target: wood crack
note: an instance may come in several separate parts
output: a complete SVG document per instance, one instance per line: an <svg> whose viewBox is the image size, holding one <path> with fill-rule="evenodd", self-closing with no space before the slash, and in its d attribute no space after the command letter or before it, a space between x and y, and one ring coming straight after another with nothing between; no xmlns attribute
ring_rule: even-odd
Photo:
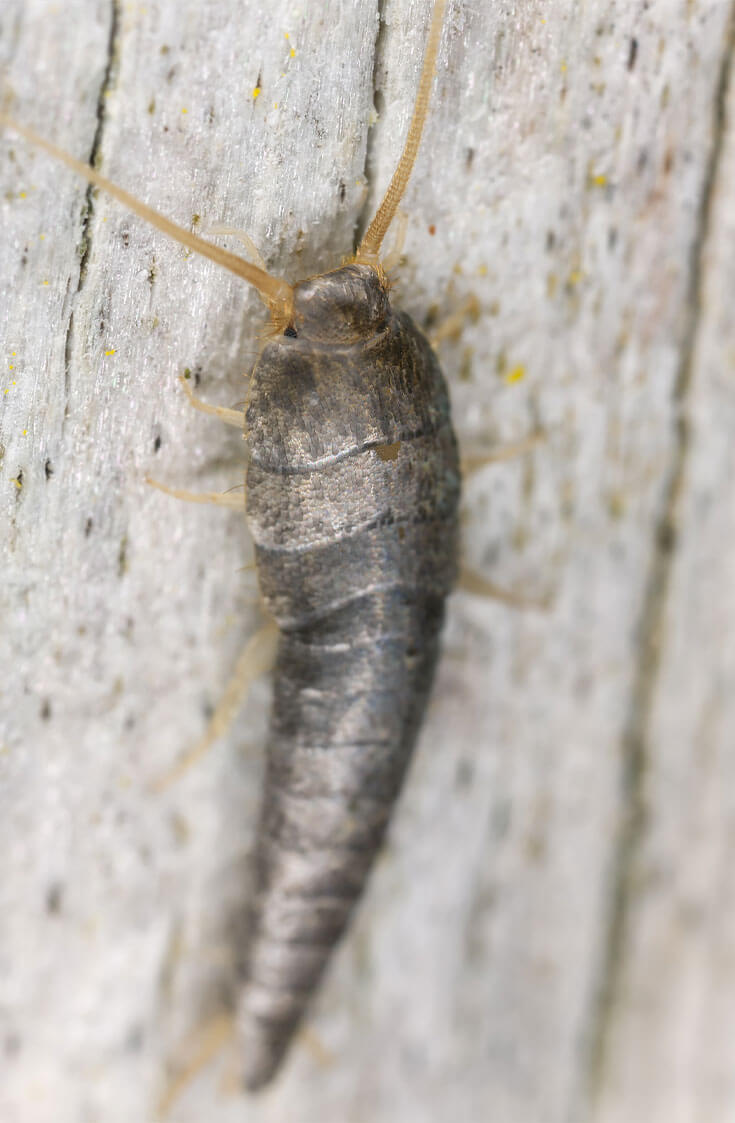
<svg viewBox="0 0 735 1123"><path fill-rule="evenodd" d="M586 1037L587 1053L582 1070L581 1117L590 1118L601 1098L623 977L642 846L647 833L646 778L650 756L650 724L665 642L665 618L676 551L680 509L686 478L690 440L690 424L687 410L694 374L694 359L700 326L705 255L711 232L712 209L728 123L726 109L735 52L735 4L731 10L715 92L712 117L712 143L704 175L693 242L690 253L684 327L673 394L675 424L674 447L668 479L664 489L661 513L653 534L652 557L638 630L637 661L627 725L622 744L621 804L623 809L610 877L610 908L602 953L597 994L593 1000Z"/></svg>
<svg viewBox="0 0 735 1123"><path fill-rule="evenodd" d="M374 125L368 126L363 173L366 185L365 197L356 218L354 245L355 250L361 240L369 224L376 206L375 198L377 185L374 181L373 171L375 164L375 156L379 138L378 131ZM376 32L374 50L372 83L373 91L373 105L379 121L381 114L383 98L378 81L378 76L382 63L387 30L384 18L385 0L378 0L377 9L378 26Z"/></svg>
<svg viewBox="0 0 735 1123"><path fill-rule="evenodd" d="M79 245L80 264L77 283L72 298L72 302L65 339L64 360L65 400L64 423L67 418L71 379L71 361L75 320L74 303L85 283L91 246L91 221L94 211L94 187L90 183L86 189L82 211L81 234ZM110 24L107 43L106 63L98 94L96 108L96 125L88 160L90 166L95 166L102 146L102 139L106 117L106 102L113 83L116 66L120 20L119 0L112 0Z"/></svg>

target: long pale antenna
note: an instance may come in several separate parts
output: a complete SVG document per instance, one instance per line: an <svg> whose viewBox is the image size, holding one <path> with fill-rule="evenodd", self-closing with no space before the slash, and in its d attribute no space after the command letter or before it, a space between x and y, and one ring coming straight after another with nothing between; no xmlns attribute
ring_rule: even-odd
<svg viewBox="0 0 735 1123"><path fill-rule="evenodd" d="M293 302L293 289L288 283L271 275L264 270L221 248L208 242L166 218L108 179L86 164L78 160L28 127L17 122L5 114L0 113L0 123L14 130L35 146L40 148L75 171L90 183L100 188L116 199L128 209L183 245L235 274L256 288L268 305L274 318L290 320Z"/></svg>
<svg viewBox="0 0 735 1123"><path fill-rule="evenodd" d="M358 248L355 261L370 264L377 263L380 246L400 203L413 168L427 114L446 4L446 0L435 0L430 27L413 114L403 151L386 193Z"/></svg>

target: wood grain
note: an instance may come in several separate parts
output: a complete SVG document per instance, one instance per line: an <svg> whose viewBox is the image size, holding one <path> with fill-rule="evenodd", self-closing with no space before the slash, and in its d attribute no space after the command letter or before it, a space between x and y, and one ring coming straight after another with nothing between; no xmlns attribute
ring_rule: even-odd
<svg viewBox="0 0 735 1123"><path fill-rule="evenodd" d="M497 584L553 599L545 614L457 593L453 599L437 693L381 867L281 1081L259 1101L225 1094L218 1059L182 1092L171 1118L340 1123L626 1121L716 1123L734 1112L732 766L735 627L732 316L735 167L732 4L718 2L467 4L452 3L440 56L434 105L406 202L410 222L394 299L425 325L476 297L482 313L441 349L460 437L472 453L546 431L531 455L486 468L466 482L466 563ZM147 473L184 488L220 490L241 482L243 442L187 407L176 378L188 367L211 402L241 401L264 313L242 284L164 240L9 135L0 136L1 438L0 916L1 1117L8 1123L146 1120L182 1055L187 1033L234 1002L238 941L260 778L268 686L257 689L231 736L163 796L150 787L200 732L257 617L245 529L237 514L180 504L144 486ZM388 0L367 4L208 0L203 4L7 1L0 16L0 69L15 114L197 233L219 222L246 228L273 271L290 279L330 267L349 251L388 181L409 119L428 14L425 0Z"/></svg>

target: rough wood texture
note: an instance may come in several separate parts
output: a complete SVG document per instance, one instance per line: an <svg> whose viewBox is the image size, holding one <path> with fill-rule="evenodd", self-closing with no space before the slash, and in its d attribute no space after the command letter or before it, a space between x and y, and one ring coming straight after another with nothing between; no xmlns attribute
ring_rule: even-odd
<svg viewBox="0 0 735 1123"><path fill-rule="evenodd" d="M171 1119L307 1123L431 1123L441 1121L719 1123L735 1112L735 885L733 879L735 679L735 327L735 82L730 77L735 21L731 2L467 4L453 0L442 49L433 111L406 204L411 220L395 297L422 323L476 295L482 314L441 351L465 448L491 447L544 427L547 440L529 457L487 468L466 484L466 562L499 584L554 597L547 614L455 594L437 691L386 854L281 1081L257 1101L227 1094L222 1058L205 1068L172 1108ZM241 398L263 313L242 284L178 249L18 141L1 136L2 463L0 934L1 1117L5 1123L149 1120L192 1029L231 1002L261 762L268 686L258 687L231 736L163 795L151 786L200 731L256 618L244 525L236 514L181 504L144 487L147 472L183 487L222 490L241 479L239 435L189 411L175 379L186 367L200 375L202 395L227 406ZM7 0L0 15L0 64L16 113L184 225L232 224L248 230L274 271L298 277L338 262L387 181L410 113L429 8L425 0L385 0L377 43L377 3L107 3Z"/></svg>

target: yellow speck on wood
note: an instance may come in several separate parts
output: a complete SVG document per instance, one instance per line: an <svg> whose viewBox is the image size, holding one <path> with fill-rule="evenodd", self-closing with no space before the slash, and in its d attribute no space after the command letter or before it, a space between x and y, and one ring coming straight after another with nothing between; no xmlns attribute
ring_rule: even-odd
<svg viewBox="0 0 735 1123"><path fill-rule="evenodd" d="M477 272L477 276L487 276L488 272L488 267L484 263L478 267Z"/></svg>
<svg viewBox="0 0 735 1123"><path fill-rule="evenodd" d="M253 88L252 95L253 100L256 100L259 96L261 92L261 87L257 86Z"/></svg>
<svg viewBox="0 0 735 1123"><path fill-rule="evenodd" d="M18 490L22 489L22 482L17 477L13 477L15 478L12 478L11 482L13 482Z"/></svg>
<svg viewBox="0 0 735 1123"><path fill-rule="evenodd" d="M525 368L522 364L518 364L507 373L504 376L504 381L508 384L513 384L522 381L525 377L526 372Z"/></svg>
<svg viewBox="0 0 735 1123"><path fill-rule="evenodd" d="M116 349L112 348L105 351L105 356L110 356L115 354L116 353Z"/></svg>
<svg viewBox="0 0 735 1123"><path fill-rule="evenodd" d="M623 493L619 491L613 491L609 496L608 503L610 516L614 519L620 519L625 515L626 507L625 497Z"/></svg>
<svg viewBox="0 0 735 1123"><path fill-rule="evenodd" d="M289 54L291 58L294 58L296 53L295 49L293 48L291 48Z"/></svg>
<svg viewBox="0 0 735 1123"><path fill-rule="evenodd" d="M188 108L184 107L182 107L181 111L182 115L189 113L188 112Z"/></svg>
<svg viewBox="0 0 735 1123"><path fill-rule="evenodd" d="M562 73L566 73L567 71L567 65L566 61L562 61L560 67Z"/></svg>
<svg viewBox="0 0 735 1123"><path fill-rule="evenodd" d="M607 185L607 176L604 174L599 174L591 176L591 182L593 186L599 187L603 187Z"/></svg>

